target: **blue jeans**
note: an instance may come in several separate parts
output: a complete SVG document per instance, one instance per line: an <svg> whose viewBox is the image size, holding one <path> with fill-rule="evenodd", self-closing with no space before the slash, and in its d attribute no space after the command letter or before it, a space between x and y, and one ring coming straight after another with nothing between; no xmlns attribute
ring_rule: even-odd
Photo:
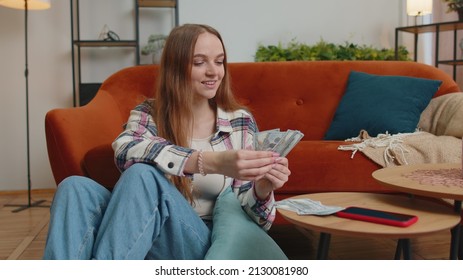
<svg viewBox="0 0 463 280"><path fill-rule="evenodd" d="M187 201L162 173L154 167L146 164L134 164L122 174L112 193L102 186L86 177L74 176L67 178L59 185L52 204L49 230L43 259L203 259L210 246L211 231Z"/></svg>

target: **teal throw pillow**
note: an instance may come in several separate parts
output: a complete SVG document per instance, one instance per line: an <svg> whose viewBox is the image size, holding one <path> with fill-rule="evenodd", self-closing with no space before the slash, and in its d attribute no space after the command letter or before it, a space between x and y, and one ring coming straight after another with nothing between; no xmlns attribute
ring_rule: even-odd
<svg viewBox="0 0 463 280"><path fill-rule="evenodd" d="M442 82L437 80L402 76L382 76L353 71L349 75L347 89L338 106L331 124L324 138L326 140L343 140L358 136L361 130L365 130L373 137L379 134L388 132L390 134L415 132L421 114L439 88Z"/></svg>
<svg viewBox="0 0 463 280"><path fill-rule="evenodd" d="M241 207L240 203L229 187L217 199L213 214L213 227L211 241L211 246L205 257L206 260L263 260L278 259L287 260L287 257L274 240L249 217Z"/></svg>

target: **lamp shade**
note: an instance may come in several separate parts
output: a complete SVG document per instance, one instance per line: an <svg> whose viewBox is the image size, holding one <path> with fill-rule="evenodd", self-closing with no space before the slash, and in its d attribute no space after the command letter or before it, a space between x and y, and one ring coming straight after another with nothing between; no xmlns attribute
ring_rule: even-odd
<svg viewBox="0 0 463 280"><path fill-rule="evenodd" d="M433 13L432 12L433 1L431 0L407 0L407 14L410 16L421 16L429 14Z"/></svg>
<svg viewBox="0 0 463 280"><path fill-rule="evenodd" d="M27 5L28 10L42 10L50 8L51 5L50 0L27 0ZM0 5L3 6L16 9L25 9L25 2L26 0L0 0Z"/></svg>

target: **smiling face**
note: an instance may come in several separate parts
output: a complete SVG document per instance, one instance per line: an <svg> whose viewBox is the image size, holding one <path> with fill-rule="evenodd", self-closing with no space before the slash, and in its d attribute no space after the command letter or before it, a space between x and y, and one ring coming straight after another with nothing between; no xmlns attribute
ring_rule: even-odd
<svg viewBox="0 0 463 280"><path fill-rule="evenodd" d="M216 36L205 31L204 33L200 34L196 42L194 52L191 74L191 80L196 101L198 101L202 99L207 101L215 96L223 78L225 71L224 67L225 53L220 39Z"/></svg>

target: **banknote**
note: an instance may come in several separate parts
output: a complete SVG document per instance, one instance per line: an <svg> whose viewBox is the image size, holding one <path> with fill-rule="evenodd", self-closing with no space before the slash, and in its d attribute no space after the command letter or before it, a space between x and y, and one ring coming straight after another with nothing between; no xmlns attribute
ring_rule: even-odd
<svg viewBox="0 0 463 280"><path fill-rule="evenodd" d="M324 205L319 201L312 200L307 198L295 199L284 199L286 200L277 201L275 204L277 208L283 209L295 212L299 215L317 215L321 216L333 214L344 209L344 207L336 206L330 206Z"/></svg>
<svg viewBox="0 0 463 280"><path fill-rule="evenodd" d="M276 152L280 154L280 156L285 157L294 147L302 138L304 134L297 130L280 131L280 129L273 129L260 132L256 135L254 144L256 150L268 150Z"/></svg>

